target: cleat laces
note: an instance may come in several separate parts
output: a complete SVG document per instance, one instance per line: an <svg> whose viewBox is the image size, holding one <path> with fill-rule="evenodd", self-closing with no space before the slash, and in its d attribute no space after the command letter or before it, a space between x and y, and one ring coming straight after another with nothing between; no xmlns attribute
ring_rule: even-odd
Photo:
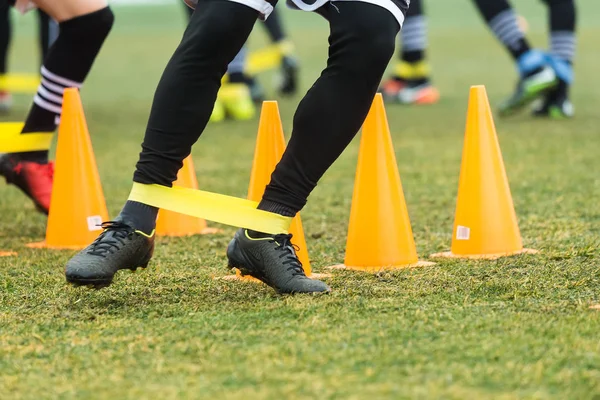
<svg viewBox="0 0 600 400"><path fill-rule="evenodd" d="M87 254L103 257L113 253L115 250L119 250L121 246L125 246L125 239L131 239L134 233L134 229L130 226L120 221L107 221L99 225L105 230L102 233L92 244Z"/></svg>
<svg viewBox="0 0 600 400"><path fill-rule="evenodd" d="M305 276L302 264L296 255L296 251L299 251L299 247L291 242L292 234L281 234L273 237L269 242L277 244L276 250L282 251L279 257L280 259L284 258L283 265L287 265L287 271L291 271L293 276Z"/></svg>

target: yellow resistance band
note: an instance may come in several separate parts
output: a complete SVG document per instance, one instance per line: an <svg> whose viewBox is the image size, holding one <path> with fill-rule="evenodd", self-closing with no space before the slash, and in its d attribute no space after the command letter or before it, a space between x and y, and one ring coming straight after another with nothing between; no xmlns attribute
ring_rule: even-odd
<svg viewBox="0 0 600 400"><path fill-rule="evenodd" d="M264 71L276 68L280 66L282 55L280 48L274 45L250 53L246 70L250 75L254 75Z"/></svg>
<svg viewBox="0 0 600 400"><path fill-rule="evenodd" d="M20 134L24 123L11 123L0 123L0 153L4 153L25 152L32 151L49 150L53 136L53 133L39 133L37 132L24 134Z"/></svg>
<svg viewBox="0 0 600 400"><path fill-rule="evenodd" d="M147 185L134 182L129 200L172 211L228 225L250 229L266 233L274 234L287 233L291 224L292 218L256 209L258 203L251 201L225 195L178 187L171 188L159 185Z"/></svg>
<svg viewBox="0 0 600 400"><path fill-rule="evenodd" d="M395 74L400 77L406 79L417 79L426 78L430 75L431 71L430 66L426 61L422 61L414 63L409 63L404 61L400 61L400 62L396 64L395 70Z"/></svg>
<svg viewBox="0 0 600 400"><path fill-rule="evenodd" d="M0 90L5 90L14 93L35 93L40 83L40 79L39 75L27 74L11 74L7 75L0 75Z"/></svg>

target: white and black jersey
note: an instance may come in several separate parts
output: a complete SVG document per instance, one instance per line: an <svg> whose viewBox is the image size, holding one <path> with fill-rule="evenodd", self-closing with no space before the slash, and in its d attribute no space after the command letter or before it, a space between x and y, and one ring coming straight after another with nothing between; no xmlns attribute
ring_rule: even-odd
<svg viewBox="0 0 600 400"><path fill-rule="evenodd" d="M409 7L410 0L286 0L289 7L304 11L318 11L319 8L329 2L334 3L340 1L358 1L372 4L380 6L390 11L402 27L406 13ZM266 19L272 11L278 0L229 0L246 5L260 12L263 19Z"/></svg>

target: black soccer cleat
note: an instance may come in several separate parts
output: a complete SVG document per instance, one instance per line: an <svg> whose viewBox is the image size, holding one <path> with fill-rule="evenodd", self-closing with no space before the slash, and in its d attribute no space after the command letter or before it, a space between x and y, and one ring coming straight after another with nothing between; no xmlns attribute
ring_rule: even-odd
<svg viewBox="0 0 600 400"><path fill-rule="evenodd" d="M227 253L230 268L237 268L244 275L249 275L258 279L270 286L280 293L327 293L331 291L330 287L321 281L307 278L301 264L296 255L295 245L291 243L292 234L281 234L268 237L255 238L249 237L247 229L241 229L236 232L235 236L227 248Z"/></svg>
<svg viewBox="0 0 600 400"><path fill-rule="evenodd" d="M569 87L567 83L563 81L559 81L558 87L547 94L542 98L538 104L534 105L533 110L533 115L539 117L543 117L556 120L573 118L575 112L574 107L568 97L568 89Z"/></svg>
<svg viewBox="0 0 600 400"><path fill-rule="evenodd" d="M134 271L139 267L146 268L153 254L154 246L154 231L149 235L135 229L125 221L117 220L102 223L104 231L93 243L70 259L67 264L65 274L68 282L77 286L90 286L97 289L109 286L112 282L114 275L118 270L127 269Z"/></svg>
<svg viewBox="0 0 600 400"><path fill-rule="evenodd" d="M515 114L526 106L550 91L558 84L556 74L552 68L548 66L542 66L539 70L520 79L516 89L512 96L505 101L500 106L500 116L507 117Z"/></svg>

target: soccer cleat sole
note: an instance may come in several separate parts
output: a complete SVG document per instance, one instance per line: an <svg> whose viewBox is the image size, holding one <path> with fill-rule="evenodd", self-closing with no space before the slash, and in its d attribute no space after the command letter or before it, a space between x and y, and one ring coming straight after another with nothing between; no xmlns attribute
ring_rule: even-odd
<svg viewBox="0 0 600 400"><path fill-rule="evenodd" d="M107 287L111 285L114 279L114 274L113 277L107 278L87 279L66 277L67 282L72 285L76 287L87 287L91 289L99 290ZM134 273L139 269L145 270L148 266L149 262L145 264L137 267L133 267L125 268L118 270L128 270L132 273Z"/></svg>
<svg viewBox="0 0 600 400"><path fill-rule="evenodd" d="M555 88L558 83L557 80L553 82L549 82L546 84L542 84L532 89L530 88L519 101L512 104L506 105L501 107L498 114L502 117L509 117L514 115L518 113L527 106L532 103L537 99L550 91Z"/></svg>

